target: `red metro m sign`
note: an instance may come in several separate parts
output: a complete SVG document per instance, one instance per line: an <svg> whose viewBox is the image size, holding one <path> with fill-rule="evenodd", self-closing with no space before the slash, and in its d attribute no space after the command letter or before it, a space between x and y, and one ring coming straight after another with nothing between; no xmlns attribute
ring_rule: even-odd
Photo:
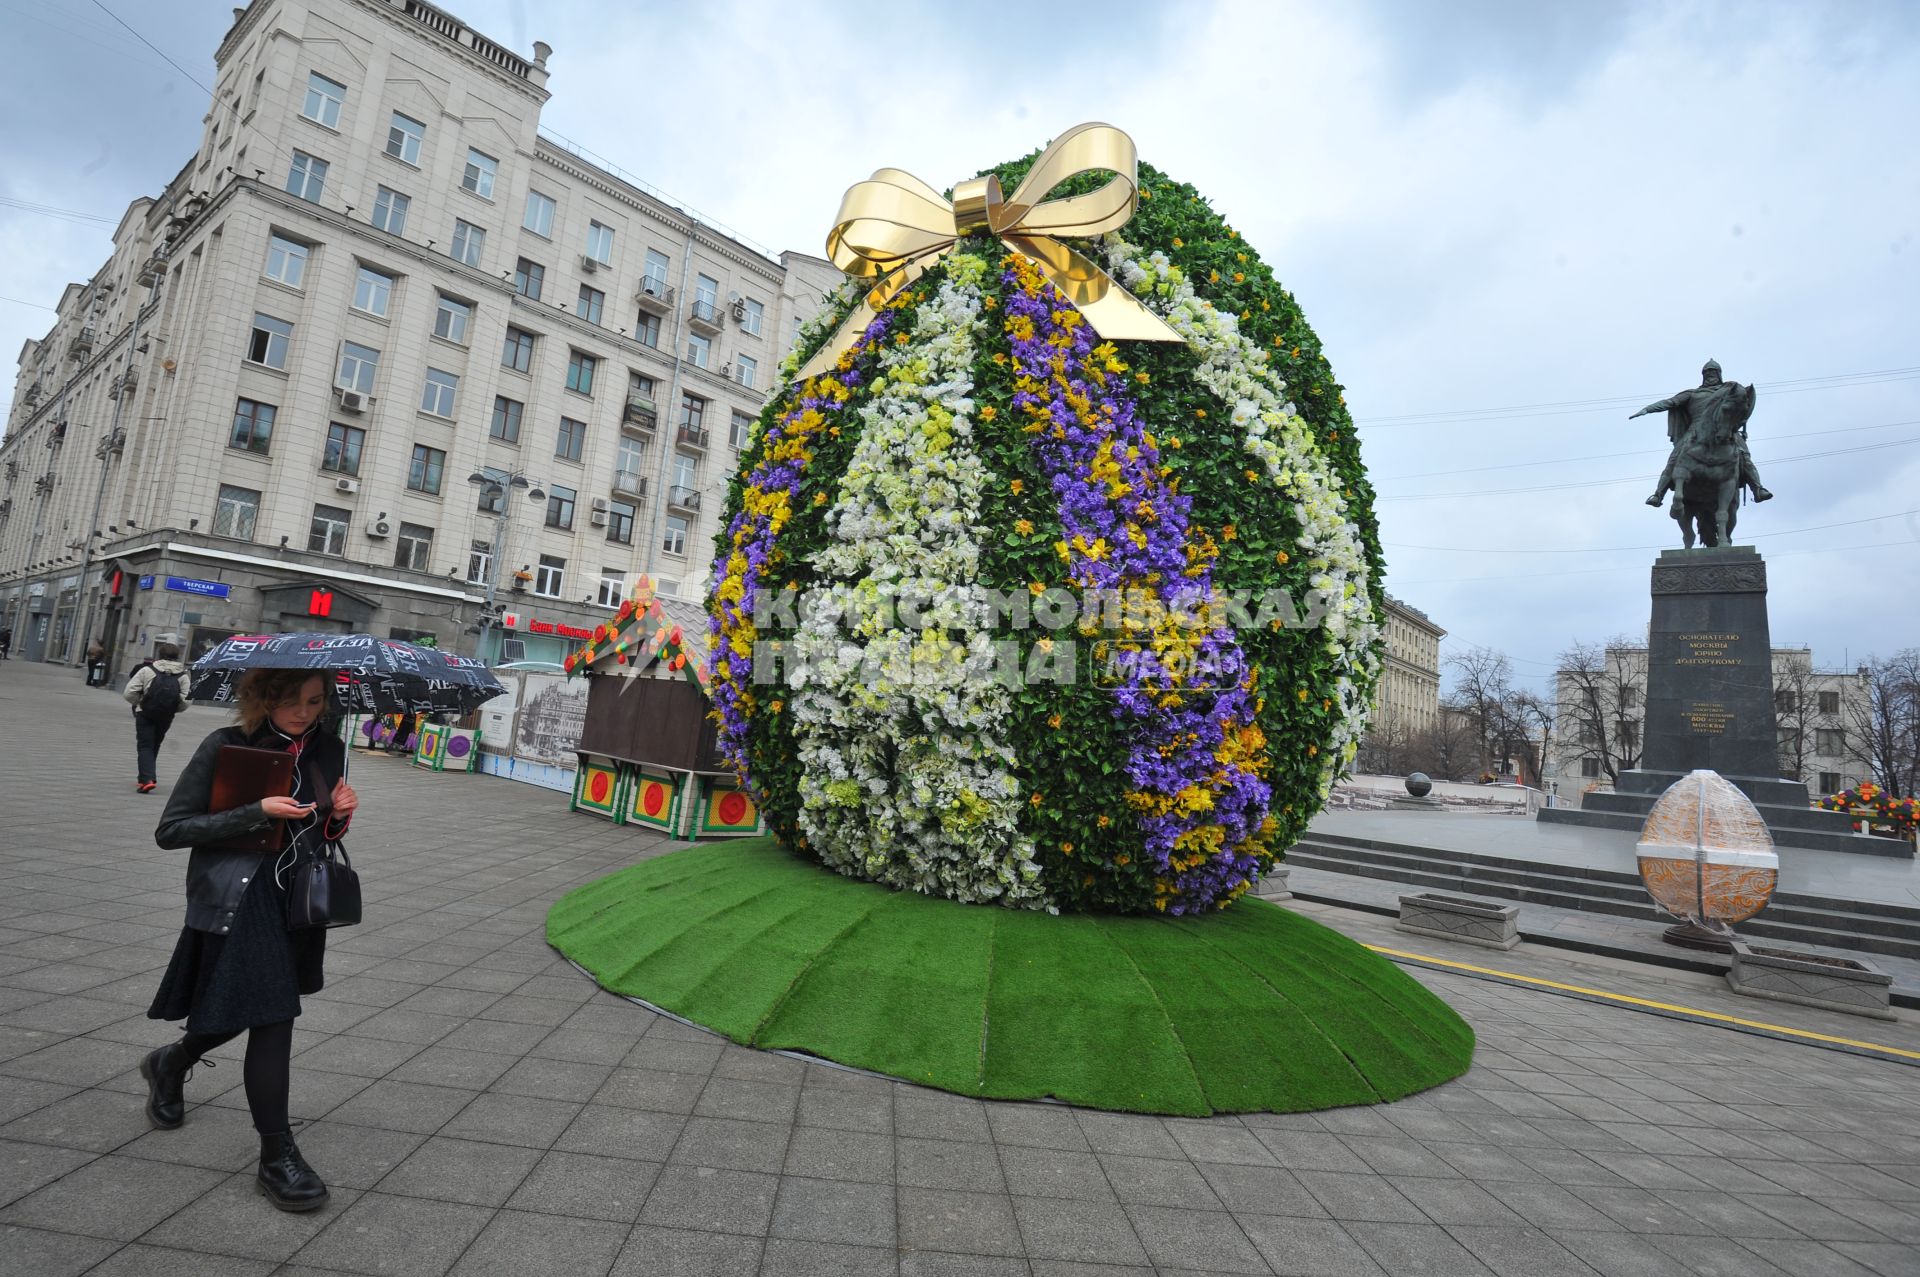
<svg viewBox="0 0 1920 1277"><path fill-rule="evenodd" d="M313 617L325 618L330 617L335 596L331 590L315 589L310 592L307 614Z"/></svg>

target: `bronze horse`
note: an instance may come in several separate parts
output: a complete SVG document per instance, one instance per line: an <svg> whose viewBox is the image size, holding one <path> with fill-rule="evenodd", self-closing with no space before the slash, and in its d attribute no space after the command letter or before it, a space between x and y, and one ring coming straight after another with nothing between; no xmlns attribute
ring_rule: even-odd
<svg viewBox="0 0 1920 1277"><path fill-rule="evenodd" d="M1751 385L1730 387L1724 410L1698 414L1675 445L1669 463L1673 496L1669 512L1680 526L1685 548L1693 548L1697 539L1710 548L1730 544L1741 496L1743 448L1740 434L1755 405L1756 393Z"/></svg>

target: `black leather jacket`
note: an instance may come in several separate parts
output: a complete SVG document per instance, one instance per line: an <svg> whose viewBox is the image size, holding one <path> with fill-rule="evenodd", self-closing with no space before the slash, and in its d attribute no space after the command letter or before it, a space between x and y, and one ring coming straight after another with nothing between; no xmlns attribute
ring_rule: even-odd
<svg viewBox="0 0 1920 1277"><path fill-rule="evenodd" d="M208 812L216 757L223 745L246 745L271 748L287 740L264 727L250 737L240 726L231 726L211 732L201 743L175 783L155 834L156 844L165 849L191 847L186 876L187 928L224 935L230 925L243 892L256 872L272 872L272 858L257 852L232 852L211 845L263 828L270 822L258 802L226 811ZM323 825L331 819L331 788L344 774L345 746L321 724L316 724L299 756L298 767L302 774L299 798L318 803L315 813L301 822L288 821L287 840L301 828ZM315 833L302 841L319 845Z"/></svg>

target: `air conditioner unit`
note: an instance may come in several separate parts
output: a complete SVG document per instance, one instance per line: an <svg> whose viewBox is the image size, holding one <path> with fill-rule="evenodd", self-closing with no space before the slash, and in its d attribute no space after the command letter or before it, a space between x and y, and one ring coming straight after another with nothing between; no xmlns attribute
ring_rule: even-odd
<svg viewBox="0 0 1920 1277"><path fill-rule="evenodd" d="M744 322L747 314L745 299L736 297L731 303L731 312L736 322Z"/></svg>
<svg viewBox="0 0 1920 1277"><path fill-rule="evenodd" d="M591 512L590 517L590 522L593 526L602 527L607 524L609 515L606 510L596 509Z"/></svg>
<svg viewBox="0 0 1920 1277"><path fill-rule="evenodd" d="M595 258L582 254L579 260L581 270L585 273L591 274L596 272L602 264Z"/></svg>
<svg viewBox="0 0 1920 1277"><path fill-rule="evenodd" d="M521 661L526 659L525 641L520 639L504 639L503 644L503 656L507 662Z"/></svg>
<svg viewBox="0 0 1920 1277"><path fill-rule="evenodd" d="M336 394L341 411L352 413L360 413L365 410L367 397L363 392L343 389L336 389Z"/></svg>
<svg viewBox="0 0 1920 1277"><path fill-rule="evenodd" d="M358 493L359 487L357 479L342 477L335 480L335 487L337 492L351 495Z"/></svg>
<svg viewBox="0 0 1920 1277"><path fill-rule="evenodd" d="M391 534L391 524L384 514L380 517L370 521L366 528L366 533L369 538L379 539L387 537Z"/></svg>
<svg viewBox="0 0 1920 1277"><path fill-rule="evenodd" d="M603 513L607 511L608 507L608 499L596 497L591 500L591 508L594 512Z"/></svg>

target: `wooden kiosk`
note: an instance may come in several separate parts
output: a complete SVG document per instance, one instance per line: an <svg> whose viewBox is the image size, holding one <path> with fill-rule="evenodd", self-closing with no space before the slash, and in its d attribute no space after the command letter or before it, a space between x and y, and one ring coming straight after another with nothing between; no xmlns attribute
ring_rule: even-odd
<svg viewBox="0 0 1920 1277"><path fill-rule="evenodd" d="M610 622L596 628L586 647L566 660L567 673L590 676L586 717L577 752L580 767L570 807L622 824L638 825L681 840L752 836L767 832L756 803L718 756L700 648L661 607L649 578L642 576Z"/></svg>

